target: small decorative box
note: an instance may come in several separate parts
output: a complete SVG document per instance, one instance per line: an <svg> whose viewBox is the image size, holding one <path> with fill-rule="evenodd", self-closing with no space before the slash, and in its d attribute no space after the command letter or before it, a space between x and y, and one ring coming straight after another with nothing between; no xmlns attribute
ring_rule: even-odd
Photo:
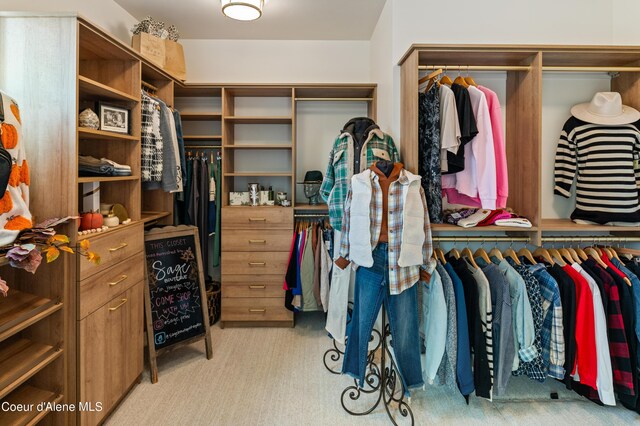
<svg viewBox="0 0 640 426"><path fill-rule="evenodd" d="M259 205L268 205L269 197L269 191L260 191L259 194Z"/></svg>
<svg viewBox="0 0 640 426"><path fill-rule="evenodd" d="M98 212L100 209L100 182L90 182L88 183L83 183L82 186L82 212Z"/></svg>
<svg viewBox="0 0 640 426"><path fill-rule="evenodd" d="M235 192L231 191L229 195L229 204L232 206L246 206L250 205L250 201L249 192Z"/></svg>

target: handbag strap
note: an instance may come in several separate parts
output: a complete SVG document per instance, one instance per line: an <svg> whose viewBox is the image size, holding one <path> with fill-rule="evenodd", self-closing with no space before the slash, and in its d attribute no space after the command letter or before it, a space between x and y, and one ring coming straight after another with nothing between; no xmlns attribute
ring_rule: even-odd
<svg viewBox="0 0 640 426"><path fill-rule="evenodd" d="M0 91L0 123L2 123L5 121L4 112L4 102L3 95Z"/></svg>

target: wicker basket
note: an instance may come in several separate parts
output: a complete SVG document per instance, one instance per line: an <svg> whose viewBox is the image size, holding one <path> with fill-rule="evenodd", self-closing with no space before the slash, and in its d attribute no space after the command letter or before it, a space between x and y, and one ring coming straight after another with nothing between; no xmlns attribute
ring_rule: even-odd
<svg viewBox="0 0 640 426"><path fill-rule="evenodd" d="M217 281L210 282L212 283L207 283L206 292L209 316L210 325L214 325L220 318L221 312L221 283Z"/></svg>

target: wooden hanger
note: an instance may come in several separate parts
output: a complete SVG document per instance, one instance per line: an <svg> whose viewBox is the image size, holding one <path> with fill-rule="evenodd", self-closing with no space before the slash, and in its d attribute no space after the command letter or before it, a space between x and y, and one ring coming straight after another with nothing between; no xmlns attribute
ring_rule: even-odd
<svg viewBox="0 0 640 426"><path fill-rule="evenodd" d="M564 248L558 249L558 251L562 258L571 264L574 263L578 263L569 250L563 247Z"/></svg>
<svg viewBox="0 0 640 426"><path fill-rule="evenodd" d="M598 264L602 267L606 269L608 267L601 258L600 255L597 250L592 247L588 247L584 249L584 250L586 254L594 258Z"/></svg>
<svg viewBox="0 0 640 426"><path fill-rule="evenodd" d="M471 86L477 87L478 85L474 80L469 74L469 68L467 65L467 75L464 79L467 84Z"/></svg>
<svg viewBox="0 0 640 426"><path fill-rule="evenodd" d="M520 256L524 257L529 260L533 265L537 264L531 252L528 248L524 247L520 249L517 254Z"/></svg>
<svg viewBox="0 0 640 426"><path fill-rule="evenodd" d="M616 247L615 250L619 255L623 255L626 258L630 260L634 257L636 256L640 256L640 250L637 250L624 247Z"/></svg>
<svg viewBox="0 0 640 426"><path fill-rule="evenodd" d="M461 252L461 255L467 259L471 264L474 268L479 269L479 268L474 259L473 254L469 248L465 247Z"/></svg>
<svg viewBox="0 0 640 426"><path fill-rule="evenodd" d="M610 257L614 258L621 262L622 262L619 256L618 255L617 251L612 247L610 247L611 256Z"/></svg>
<svg viewBox="0 0 640 426"><path fill-rule="evenodd" d="M551 255L547 249L543 247L538 247L533 253L534 256L541 257L548 263L552 265L556 264Z"/></svg>
<svg viewBox="0 0 640 426"><path fill-rule="evenodd" d="M563 267L567 265L562 256L557 249L553 248L549 248L551 249L547 249L548 252L552 257L556 263Z"/></svg>
<svg viewBox="0 0 640 426"><path fill-rule="evenodd" d="M502 254L498 248L496 247L494 247L489 253L489 257L495 257L500 260L502 260L504 259Z"/></svg>
<svg viewBox="0 0 640 426"><path fill-rule="evenodd" d="M423 77L418 80L419 85L420 85L430 80L432 80L439 75L443 73L443 71L442 69L438 69Z"/></svg>
<svg viewBox="0 0 640 426"><path fill-rule="evenodd" d="M454 247L448 253L448 255L453 257L456 259L460 259L461 256L459 251Z"/></svg>
<svg viewBox="0 0 640 426"><path fill-rule="evenodd" d="M582 259L574 248L569 247L567 249L572 256L576 263L580 264L581 263L583 259ZM586 254L585 257L586 259Z"/></svg>
<svg viewBox="0 0 640 426"><path fill-rule="evenodd" d="M461 75L457 76L453 82L454 84L458 84L468 89L469 85Z"/></svg>
<svg viewBox="0 0 640 426"><path fill-rule="evenodd" d="M438 248L434 248L434 253L437 260L439 260L444 266L447 263L445 259L443 250L441 248L437 247Z"/></svg>
<svg viewBox="0 0 640 426"><path fill-rule="evenodd" d="M584 250L580 247L576 247L575 250L581 260L585 261L589 258L588 257Z"/></svg>
<svg viewBox="0 0 640 426"><path fill-rule="evenodd" d="M444 72L439 81L440 84L444 84L450 86L454 83L453 82L446 74L446 67L444 71Z"/></svg>
<svg viewBox="0 0 640 426"><path fill-rule="evenodd" d="M516 253L513 249L514 248L510 247L504 251L504 256L509 257L518 265L522 264L521 263ZM532 258L528 260L533 260Z"/></svg>
<svg viewBox="0 0 640 426"><path fill-rule="evenodd" d="M484 260L487 264L491 264L492 263L485 249L481 247L477 249L474 254L474 258L477 257L478 257Z"/></svg>

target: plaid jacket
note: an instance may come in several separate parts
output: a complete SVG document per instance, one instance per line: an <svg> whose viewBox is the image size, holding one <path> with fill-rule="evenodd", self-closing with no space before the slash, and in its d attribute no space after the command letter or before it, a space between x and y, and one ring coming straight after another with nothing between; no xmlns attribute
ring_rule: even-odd
<svg viewBox="0 0 640 426"><path fill-rule="evenodd" d="M329 155L328 165L320 191L321 196L328 205L331 226L335 229L341 229L344 205L349 187L350 180L354 173L355 160L354 155L353 139L351 134L344 132L335 140L334 145ZM400 162L400 157L392 138L379 129L372 129L362 147L359 173L365 170L378 160L388 160L394 162Z"/></svg>
<svg viewBox="0 0 640 426"><path fill-rule="evenodd" d="M407 186L411 183L409 171L403 170L397 180L391 183L389 188L388 211L388 227L389 237L388 246L389 276L389 289L391 295L396 295L409 288L419 281L421 267L431 273L435 267L435 262L430 258L433 251L429 218L424 190L420 185L416 185L422 204L424 219L424 242L422 246L422 265L418 265L402 267L398 265L403 239L403 206L403 186ZM374 173L370 173L371 181L371 199L369 207L371 246L372 251L377 245L381 231L382 216L383 212L382 191L379 182L379 177ZM342 231L340 249L340 255L345 258L349 258L350 246L349 234L351 227L351 204L354 192L349 188L346 198L342 223Z"/></svg>

